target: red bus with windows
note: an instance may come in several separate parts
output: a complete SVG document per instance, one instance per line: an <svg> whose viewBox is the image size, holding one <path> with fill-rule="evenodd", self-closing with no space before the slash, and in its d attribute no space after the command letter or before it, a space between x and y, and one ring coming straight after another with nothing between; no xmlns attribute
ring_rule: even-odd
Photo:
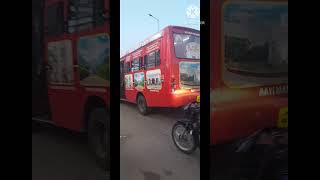
<svg viewBox="0 0 320 180"><path fill-rule="evenodd" d="M210 6L210 78L210 135L211 179L288 179L288 76L288 2L281 0L212 0Z"/></svg>
<svg viewBox="0 0 320 180"><path fill-rule="evenodd" d="M151 107L179 107L195 100L200 91L200 33L196 30L184 27L172 26L168 26L154 35L148 38L137 47L123 55L120 59L120 80L121 98L128 102L137 103L139 112L146 115Z"/></svg>
<svg viewBox="0 0 320 180"><path fill-rule="evenodd" d="M80 132L87 132L88 136L89 144L97 158L98 163L104 168L109 169L110 148L109 143L109 100L110 94L109 79L110 43L109 34L110 30L109 25L109 0L33 0L33 11L38 12L33 17L33 70L32 117L33 121L38 121Z"/></svg>
<svg viewBox="0 0 320 180"><path fill-rule="evenodd" d="M211 60L211 93L210 97L211 109L211 143L213 146L230 142L246 137L261 129L275 127L287 129L288 123L288 2L281 0L258 0L254 1L250 0L212 0L210 6L211 20L210 24L211 34L210 38Z"/></svg>

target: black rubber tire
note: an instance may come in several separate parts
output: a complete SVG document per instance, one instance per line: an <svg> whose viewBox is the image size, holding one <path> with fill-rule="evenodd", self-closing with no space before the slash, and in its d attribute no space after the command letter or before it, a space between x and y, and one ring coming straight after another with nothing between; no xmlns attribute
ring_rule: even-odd
<svg viewBox="0 0 320 180"><path fill-rule="evenodd" d="M193 135L193 145L191 149L189 150L185 150L180 148L177 143L174 137L174 135L175 131L178 126L184 126L186 125L182 122L179 121L175 123L172 129L172 134L171 132L172 138L172 139L176 147L182 152L186 154L192 154L197 148L198 146L199 148L199 143L198 134L196 133L191 134Z"/></svg>
<svg viewBox="0 0 320 180"><path fill-rule="evenodd" d="M110 120L109 122L110 117L105 108L95 108L90 112L88 122L88 141L90 149L91 149L95 156L97 162L100 167L105 170L108 171L110 170Z"/></svg>
<svg viewBox="0 0 320 180"><path fill-rule="evenodd" d="M146 115L150 112L150 108L148 106L144 96L140 94L139 94L137 98L136 102L138 109L138 111L141 113L139 114Z"/></svg>

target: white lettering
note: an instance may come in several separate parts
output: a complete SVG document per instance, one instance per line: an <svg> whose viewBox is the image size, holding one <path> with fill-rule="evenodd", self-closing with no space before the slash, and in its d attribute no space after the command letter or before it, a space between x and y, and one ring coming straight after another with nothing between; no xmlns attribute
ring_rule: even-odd
<svg viewBox="0 0 320 180"><path fill-rule="evenodd" d="M260 88L259 95L260 96L268 96L269 94L269 92L267 88Z"/></svg>
<svg viewBox="0 0 320 180"><path fill-rule="evenodd" d="M260 88L259 92L259 96L272 96L284 94L288 93L288 85L283 85L285 86L268 87Z"/></svg>

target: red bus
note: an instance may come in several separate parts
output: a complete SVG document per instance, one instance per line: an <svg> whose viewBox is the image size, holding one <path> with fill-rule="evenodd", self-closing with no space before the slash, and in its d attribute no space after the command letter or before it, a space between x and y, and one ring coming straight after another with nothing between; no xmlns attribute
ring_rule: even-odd
<svg viewBox="0 0 320 180"><path fill-rule="evenodd" d="M211 101L211 145L225 144L248 136L253 133L261 129L268 128L288 128L288 5L287 1L279 0L258 0L254 1L250 0L215 0L211 2L210 9L211 17L210 21L211 37L210 36L211 60Z"/></svg>
<svg viewBox="0 0 320 180"><path fill-rule="evenodd" d="M91 0L87 1L79 0L33 0L34 10L39 13L33 17L43 17L44 18L32 23L37 24L40 31L35 31L35 37L39 36L40 38L33 38L33 43L38 45L33 47L33 91L32 102L33 100L32 117L33 120L51 124L78 132L87 132L89 144L97 158L97 162L104 168L109 169L110 148L109 143L109 98L110 94L109 79L110 44L109 35L109 0Z"/></svg>
<svg viewBox="0 0 320 180"><path fill-rule="evenodd" d="M139 112L144 115L148 113L151 107L179 107L195 100L200 91L200 33L196 30L184 27L172 26L168 26L154 35L148 38L132 50L124 54L120 59L120 80L121 98L126 101L137 104Z"/></svg>

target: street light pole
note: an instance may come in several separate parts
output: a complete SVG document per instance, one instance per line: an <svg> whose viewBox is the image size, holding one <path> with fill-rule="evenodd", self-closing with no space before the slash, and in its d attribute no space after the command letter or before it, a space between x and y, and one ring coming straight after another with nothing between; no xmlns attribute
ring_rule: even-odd
<svg viewBox="0 0 320 180"><path fill-rule="evenodd" d="M151 17L152 17L157 20L158 30L159 32L159 19L155 17L151 14L147 14Z"/></svg>

